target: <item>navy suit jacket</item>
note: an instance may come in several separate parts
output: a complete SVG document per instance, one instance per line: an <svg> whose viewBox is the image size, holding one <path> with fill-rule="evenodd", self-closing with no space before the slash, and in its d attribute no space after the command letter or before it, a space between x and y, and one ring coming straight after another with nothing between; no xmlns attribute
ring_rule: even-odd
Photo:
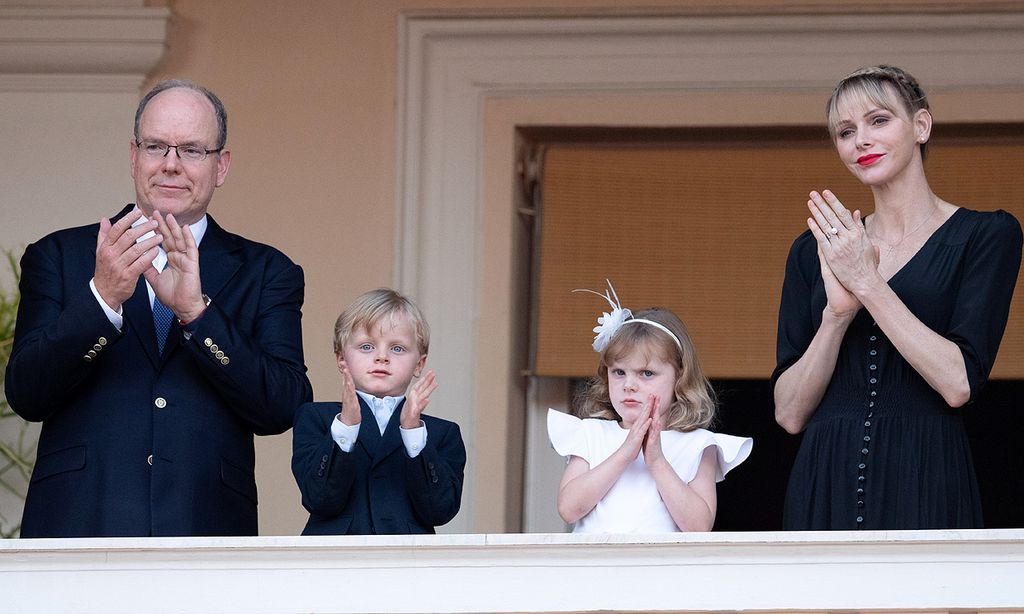
<svg viewBox="0 0 1024 614"><path fill-rule="evenodd" d="M147 288L141 276L134 294L123 304L123 329L113 328L88 286L94 274L98 224L59 231L29 246L22 259L21 298L14 343L5 379L8 402L23 418L43 423L23 518L22 537L225 535L258 534L253 435L279 434L291 427L295 408L313 397L303 361L300 319L304 288L302 270L277 250L224 231L211 217L199 250L202 291L213 299L188 340L174 321L163 355L158 352Z"/></svg>
<svg viewBox="0 0 1024 614"><path fill-rule="evenodd" d="M427 430L427 444L415 458L408 457L399 430L399 421L402 405L396 407L382 437L373 414L360 397L361 423L358 437L350 452L343 452L331 437L331 423L341 411L341 404L334 402L307 403L297 410L293 439L292 470L301 492L303 505L310 513L303 535L417 534L434 532L434 528L450 521L460 509L466 453L458 425L453 422L426 415L421 416Z"/></svg>

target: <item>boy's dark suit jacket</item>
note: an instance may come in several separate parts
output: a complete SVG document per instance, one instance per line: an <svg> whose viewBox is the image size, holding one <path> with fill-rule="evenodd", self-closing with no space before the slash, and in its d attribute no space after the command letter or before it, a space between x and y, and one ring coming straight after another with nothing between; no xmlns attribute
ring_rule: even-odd
<svg viewBox="0 0 1024 614"><path fill-rule="evenodd" d="M313 397L303 361L300 324L303 289L302 270L276 249L227 233L212 218L198 250L203 291L213 299L188 341L174 321L163 355L158 354L147 288L141 276L134 294L123 305L124 320L121 332L112 326L88 286L94 274L98 224L59 231L28 247L22 260L21 299L14 344L6 376L6 393L11 406L26 419L43 422L37 459L28 492L22 527L24 537L220 535L254 535L258 533L253 434L280 434L290 427L297 406Z"/></svg>
<svg viewBox="0 0 1024 614"><path fill-rule="evenodd" d="M307 403L297 410L293 438L292 470L302 495L302 502L310 515L303 535L380 534L405 534L434 533L434 528L450 521L460 509L466 453L458 425L450 421L423 415L428 437L424 448L416 458L408 457L399 430L399 418L404 401L395 409L382 437L372 412L360 397L361 425L357 440L349 453L344 453L330 436L331 423L341 411L341 404L334 402Z"/></svg>

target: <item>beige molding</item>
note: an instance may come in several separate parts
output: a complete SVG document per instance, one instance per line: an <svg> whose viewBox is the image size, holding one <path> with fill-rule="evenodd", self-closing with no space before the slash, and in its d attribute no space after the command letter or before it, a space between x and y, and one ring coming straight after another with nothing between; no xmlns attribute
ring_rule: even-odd
<svg viewBox="0 0 1024 614"><path fill-rule="evenodd" d="M824 2L778 1L757 3L746 0L704 0L680 2L675 5L638 7L627 4L620 6L560 6L532 7L525 10L520 7L462 7L458 9L432 8L418 8L405 11L408 17L444 17L475 18L520 17L538 18L561 17L581 18L588 17L660 17L794 15L865 15L997 13L1012 13L1024 11L1024 0L919 0L912 2Z"/></svg>
<svg viewBox="0 0 1024 614"><path fill-rule="evenodd" d="M168 8L107 7L99 8L32 8L0 7L0 91L137 91L146 76L163 56L166 46L167 28L171 13Z"/></svg>

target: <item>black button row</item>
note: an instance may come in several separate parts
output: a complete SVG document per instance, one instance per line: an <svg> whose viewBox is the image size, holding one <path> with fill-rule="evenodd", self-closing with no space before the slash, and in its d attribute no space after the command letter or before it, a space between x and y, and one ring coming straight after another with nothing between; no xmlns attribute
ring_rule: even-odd
<svg viewBox="0 0 1024 614"><path fill-rule="evenodd" d="M856 521L858 528L862 527L865 519L866 495L865 487L867 463L870 451L871 433L873 410L878 393L877 389L878 379L875 375L878 368L876 361L878 354L877 344L878 336L872 333L868 338L871 346L868 352L869 388L869 396L864 419L863 446L860 451L862 460L858 465L858 475L856 493L856 506L857 512ZM872 322L872 327L877 327L877 323Z"/></svg>

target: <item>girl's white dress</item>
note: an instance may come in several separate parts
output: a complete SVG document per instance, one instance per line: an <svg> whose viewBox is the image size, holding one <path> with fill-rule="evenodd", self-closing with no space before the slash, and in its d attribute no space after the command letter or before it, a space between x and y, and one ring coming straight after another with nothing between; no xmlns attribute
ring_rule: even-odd
<svg viewBox="0 0 1024 614"><path fill-rule="evenodd" d="M654 533L679 531L660 497L653 477L645 465L642 451L594 509L575 524L573 533ZM696 475L704 450L709 447L716 447L719 469L715 482L723 481L725 474L749 457L753 444L752 439L714 433L704 429L698 429L690 432L666 431L661 432L662 448L667 460L684 482L691 482ZM628 433L616 421L597 419L580 419L550 408L547 421L549 437L555 450L562 456L579 456L595 467L606 459L622 445Z"/></svg>

